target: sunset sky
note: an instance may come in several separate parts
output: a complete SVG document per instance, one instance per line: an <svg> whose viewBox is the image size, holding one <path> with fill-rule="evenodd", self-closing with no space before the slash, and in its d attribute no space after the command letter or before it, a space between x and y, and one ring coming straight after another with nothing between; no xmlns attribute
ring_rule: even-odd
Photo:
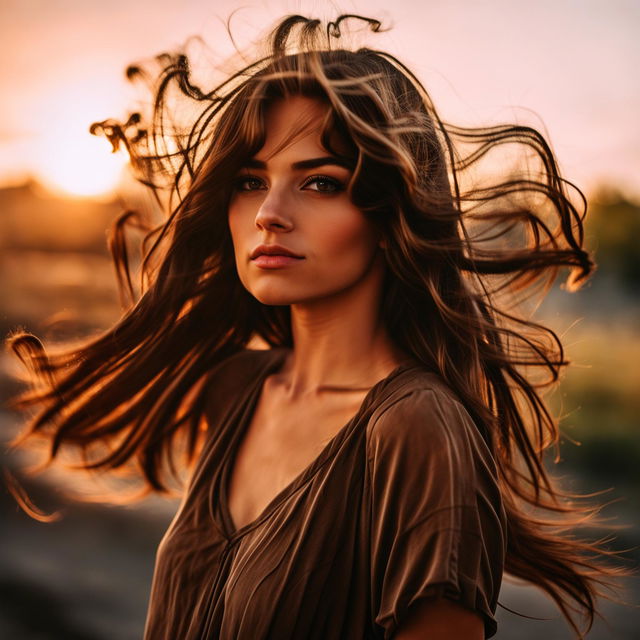
<svg viewBox="0 0 640 640"><path fill-rule="evenodd" d="M640 44L640 3L635 0L441 0L386 0L316 1L160 0L0 0L0 41L2 49L0 119L0 185L19 182L32 175L50 186L90 195L112 188L125 159L110 156L107 143L86 133L91 121L124 116L137 96L123 76L126 65L180 45L190 35L200 35L221 57L233 51L223 23L236 10L230 26L240 47L250 43L286 12L332 18L339 10L377 17L393 29L385 35L371 35L368 41L374 47L388 49L415 70L425 84L445 120L470 125L515 121L546 129L566 176L587 190L605 182L621 187L630 195L640 198Z"/></svg>

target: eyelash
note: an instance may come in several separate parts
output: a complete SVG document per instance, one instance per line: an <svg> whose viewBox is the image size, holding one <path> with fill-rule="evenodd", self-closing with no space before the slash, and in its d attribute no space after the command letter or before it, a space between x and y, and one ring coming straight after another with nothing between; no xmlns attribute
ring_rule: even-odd
<svg viewBox="0 0 640 640"><path fill-rule="evenodd" d="M251 189L243 188L244 185L249 182L258 182L263 183L258 177L250 175L244 175L239 177L235 180L235 186L234 184L236 190L242 192L247 192L256 190L258 189Z"/></svg>
<svg viewBox="0 0 640 640"><path fill-rule="evenodd" d="M344 183L337 179L326 175L314 175L307 178L303 183L302 188L306 188L307 187L315 182L325 182L332 186L331 190L325 191L318 189L311 189L319 193L330 194L341 192L345 189ZM236 190L240 192L249 192L261 189L242 188L249 182L258 182L263 184L262 179L256 176L248 175L237 178L235 185Z"/></svg>
<svg viewBox="0 0 640 640"><path fill-rule="evenodd" d="M322 193L337 193L345 189L344 183L337 179L329 176L321 175L315 175L309 177L303 184L303 189L304 188L315 182L325 182L332 186L332 189L328 191L323 191L319 189L313 190Z"/></svg>

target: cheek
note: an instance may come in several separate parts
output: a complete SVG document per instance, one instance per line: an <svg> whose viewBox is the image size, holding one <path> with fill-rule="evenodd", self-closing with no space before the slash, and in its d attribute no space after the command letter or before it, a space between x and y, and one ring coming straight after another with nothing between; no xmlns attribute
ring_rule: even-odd
<svg viewBox="0 0 640 640"><path fill-rule="evenodd" d="M239 221L239 217L233 206L230 206L227 217L227 222L229 229L230 233L234 246L236 245L240 228Z"/></svg>
<svg viewBox="0 0 640 640"><path fill-rule="evenodd" d="M239 253L243 250L246 240L247 233L246 216L242 216L242 211L230 206L227 218L227 222L237 259Z"/></svg>
<svg viewBox="0 0 640 640"><path fill-rule="evenodd" d="M246 278L245 274L246 266L246 260L243 259L248 250L246 246L246 229L241 215L238 215L238 212L230 209L227 218L227 222L232 242L237 273L241 281L246 285Z"/></svg>
<svg viewBox="0 0 640 640"><path fill-rule="evenodd" d="M358 211L336 218L333 222L329 221L317 232L318 247L326 255L340 262L368 260L375 251L376 243L375 233L371 224Z"/></svg>

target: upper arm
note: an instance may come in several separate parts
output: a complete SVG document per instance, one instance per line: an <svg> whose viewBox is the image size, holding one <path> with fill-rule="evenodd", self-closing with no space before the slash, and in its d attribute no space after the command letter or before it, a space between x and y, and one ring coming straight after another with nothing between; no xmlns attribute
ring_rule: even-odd
<svg viewBox="0 0 640 640"><path fill-rule="evenodd" d="M484 640L484 621L480 615L452 601L443 598L441 599L424 600L417 603L408 612L407 616L398 628L392 640Z"/></svg>
<svg viewBox="0 0 640 640"><path fill-rule="evenodd" d="M395 632L410 633L411 627L403 628L413 611L420 611L418 629L423 638L438 638L423 631L446 623L443 638L455 638L454 633L461 633L461 638L490 637L496 630L494 614L503 571L506 542L506 525L493 456L474 423L461 404L441 390L418 389L396 402L379 415L369 430L367 452L370 490L372 607L375 623L385 628L385 640L394 637ZM438 606L425 604L438 601Z"/></svg>

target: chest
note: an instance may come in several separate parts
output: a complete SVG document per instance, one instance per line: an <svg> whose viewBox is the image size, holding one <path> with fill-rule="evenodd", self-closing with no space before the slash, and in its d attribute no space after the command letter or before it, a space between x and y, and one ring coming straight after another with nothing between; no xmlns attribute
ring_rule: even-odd
<svg viewBox="0 0 640 640"><path fill-rule="evenodd" d="M369 418L367 413L353 421L346 416L349 427L340 432L290 485L281 490L271 479L273 468L265 468L266 481L239 487L232 505L233 519L245 532L231 538L230 515L226 501L233 454L238 452L240 442L213 441L200 462L184 504L160 548L156 568L155 614L147 637L154 640L179 638L187 640L254 638L258 639L277 638L369 638L362 627L371 617L368 608L370 585L369 550L370 532L365 450L366 428ZM252 432L246 419L236 423L246 437L244 449L247 453L239 462L269 458L261 448L247 446L252 442L266 442L259 437L259 415L257 411ZM281 455L270 460L275 469L299 470L291 465L291 457ZM239 506L247 509L246 520L233 509ZM246 527L264 512L260 525ZM236 477L242 479L242 465L235 465ZM303 415L305 425L312 421L309 415ZM270 492L252 491L269 486ZM273 442L267 444L271 450L278 451ZM176 603L175 608L168 610L167 603ZM223 494L211 493L215 487ZM298 458L299 465L307 462Z"/></svg>
<svg viewBox="0 0 640 640"><path fill-rule="evenodd" d="M255 520L278 494L286 489L320 455L323 450L358 411L366 392L350 392L339 397L294 404L286 404L267 394L262 393L230 464L228 488L226 498L228 510L236 530Z"/></svg>

